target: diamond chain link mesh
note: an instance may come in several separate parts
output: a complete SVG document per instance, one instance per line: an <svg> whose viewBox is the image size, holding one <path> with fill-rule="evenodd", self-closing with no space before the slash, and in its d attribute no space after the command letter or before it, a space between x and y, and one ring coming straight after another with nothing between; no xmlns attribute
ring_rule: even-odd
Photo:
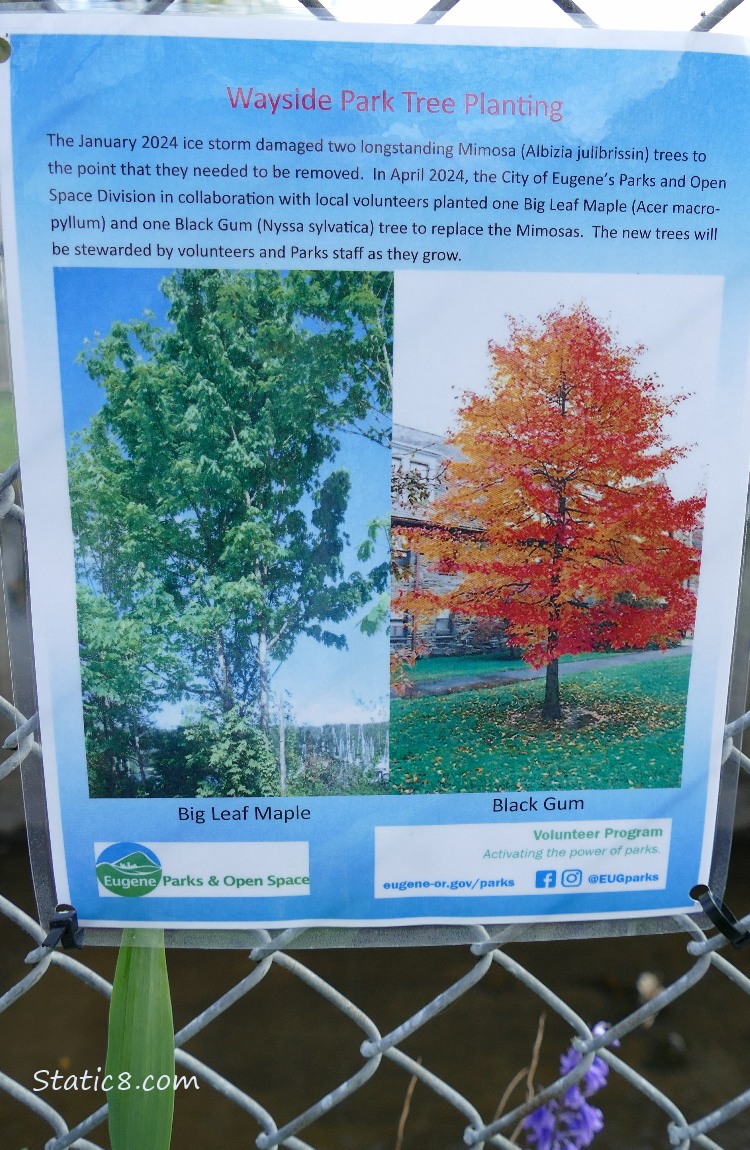
<svg viewBox="0 0 750 1150"><path fill-rule="evenodd" d="M299 1135L363 1087L375 1075L385 1058L403 1071L406 1079L415 1079L454 1109L465 1123L464 1143L471 1147L513 1148L519 1121L552 1098L561 1096L587 1073L596 1054L632 1089L634 1102L641 1095L664 1113L664 1146L682 1150L692 1147L723 1150L712 1135L725 1123L750 1109L750 1087L700 1117L685 1115L668 1095L612 1050L621 1039L652 1021L666 1006L695 991L710 970L750 997L750 979L719 952L730 944L720 933L709 938L693 919L683 915L671 922L687 941L688 970L602 1034L595 1035L573 1007L508 952L505 937L524 938L520 929L465 926L466 945L473 964L472 969L383 1036L372 1017L287 950L305 946L305 928L254 932L261 942L250 951L251 971L175 1034L176 1065L248 1115L248 1135L254 1130L259 1150L282 1146L295 1150L316 1150ZM183 1047L249 994L262 992L263 981L275 965L299 980L347 1020L360 1036L361 1067L312 1105L279 1127L266 1107ZM558 1016L573 1031L573 1044L582 1057L574 1069L531 1095L523 1104L489 1121L465 1094L399 1048L401 1044L477 987L495 964L537 999L541 1008ZM112 984L68 954L41 946L47 931L1 894L0 914L35 943L25 960L29 967L0 999L0 1015L33 991L52 967L108 999ZM0 1090L48 1124L52 1135L43 1150L102 1150L89 1136L106 1122L107 1106L100 1107L72 1129L57 1110L8 1074L0 1070ZM15 728L2 745L7 754L0 766L0 781L42 750L36 739L37 715L24 716L10 701L0 696L0 712ZM23 510L17 494L18 464L0 475L0 542L8 522L23 523ZM750 712L727 726L724 759L750 771L750 760L732 743L750 724ZM59 3L55 0L6 0L5 10L80 11L80 0ZM702 12L693 30L710 31L745 0L726 0L709 12ZM549 0L581 27L596 27L594 20L573 0ZM419 22L434 23L459 6L462 0L438 0ZM173 0L144 0L135 10L156 15L171 7ZM336 18L319 0L297 0L309 13L324 19ZM750 914L736 923L739 930L750 929ZM190 10L189 0L174 0L174 8ZM639 940L647 955L647 935ZM291 10L295 0L286 0L286 11Z"/></svg>

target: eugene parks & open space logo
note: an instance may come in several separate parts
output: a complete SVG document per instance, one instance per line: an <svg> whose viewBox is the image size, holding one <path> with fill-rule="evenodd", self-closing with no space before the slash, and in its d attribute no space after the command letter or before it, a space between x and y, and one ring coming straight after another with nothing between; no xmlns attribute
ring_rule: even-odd
<svg viewBox="0 0 750 1150"><path fill-rule="evenodd" d="M96 872L99 883L110 893L124 897L139 897L148 894L158 886L162 878L162 868L160 860L153 851L141 844L130 842L120 842L106 847L99 855L96 862Z"/></svg>

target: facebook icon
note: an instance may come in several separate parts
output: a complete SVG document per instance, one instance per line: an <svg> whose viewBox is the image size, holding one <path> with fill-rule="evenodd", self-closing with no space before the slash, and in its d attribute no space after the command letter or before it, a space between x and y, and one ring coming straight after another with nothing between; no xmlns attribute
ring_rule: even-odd
<svg viewBox="0 0 750 1150"><path fill-rule="evenodd" d="M556 887L556 870L538 870L536 873L536 888L549 889Z"/></svg>

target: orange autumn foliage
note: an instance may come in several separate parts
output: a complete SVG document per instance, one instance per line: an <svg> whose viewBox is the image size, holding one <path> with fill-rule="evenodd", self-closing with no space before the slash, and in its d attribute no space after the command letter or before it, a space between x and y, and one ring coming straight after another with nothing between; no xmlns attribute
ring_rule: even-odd
<svg viewBox="0 0 750 1150"><path fill-rule="evenodd" d="M683 398L665 399L655 378L638 376L636 365L643 348L619 348L611 331L582 304L569 311L559 308L542 317L539 326L513 321L506 344L490 343L493 371L490 393L465 395L457 429L449 438L463 457L446 465L445 488L433 502L430 525L409 531L409 545L446 573L461 573L460 585L442 595L415 590L399 596L400 604L419 621L447 608L463 616L506 620L507 638L536 667L556 665L560 655L674 643L694 624L695 596L685 585L698 572L699 556L689 539L701 520L703 497L675 501L664 476L687 449L667 444L663 423ZM560 718L556 681L550 698L549 673L546 717Z"/></svg>

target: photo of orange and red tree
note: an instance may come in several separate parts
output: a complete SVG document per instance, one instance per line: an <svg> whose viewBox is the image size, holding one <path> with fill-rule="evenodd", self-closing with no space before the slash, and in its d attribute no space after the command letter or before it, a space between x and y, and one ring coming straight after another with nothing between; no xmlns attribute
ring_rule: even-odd
<svg viewBox="0 0 750 1150"><path fill-rule="evenodd" d="M395 570L392 605L395 617L407 621L411 642L397 651L392 716L392 784L401 793L678 785L690 645L695 619L704 493L676 498L667 479L692 447L671 441L666 428L687 396L664 393L657 377L639 367L646 348L624 344L613 325L581 303L555 307L534 321L512 315L503 341L489 340L490 383L480 391L465 390L445 443L445 458L422 489L409 492L420 513L393 522L394 553L411 555L411 577ZM440 648L437 619L444 635L452 625L456 643ZM404 484L403 458L397 474Z"/></svg>

